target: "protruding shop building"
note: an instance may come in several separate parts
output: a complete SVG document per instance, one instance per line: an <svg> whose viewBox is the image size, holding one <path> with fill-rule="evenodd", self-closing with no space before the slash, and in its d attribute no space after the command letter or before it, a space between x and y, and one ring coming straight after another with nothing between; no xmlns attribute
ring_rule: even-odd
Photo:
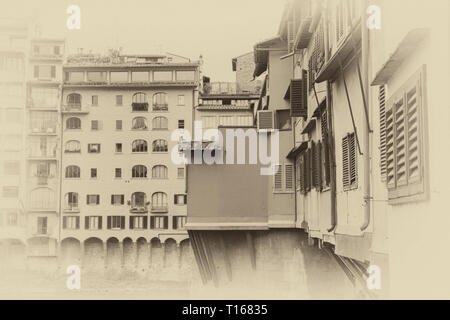
<svg viewBox="0 0 450 320"><path fill-rule="evenodd" d="M381 297L404 298L444 297L449 278L445 273L450 261L437 244L450 243L445 229L450 219L445 211L450 171L445 163L449 153L441 137L448 136L449 38L448 20L449 3L437 0L431 7L421 1L319 1L297 0L287 3L277 36L254 45L255 76L263 75L265 79L255 116L255 130L271 144L271 137L278 132L279 157L273 165L275 174L266 177L260 174L261 162L252 165L247 157L245 164L192 164L187 167L189 200L187 227L190 233L199 268L205 282L212 279L217 284L226 284L259 275L267 282L297 282L299 292L306 287L314 297L314 280L320 283L319 298L335 290L338 279L352 285L360 297ZM402 24L389 12L403 12L406 5L412 12L402 17ZM262 139L256 150L246 142L246 157L260 150ZM377 13L381 14L381 28L372 27ZM339 265L339 272L317 274L321 268L333 270ZM298 268L307 281L295 277ZM223 154L231 152L224 144ZM248 128L241 128L249 137Z"/></svg>

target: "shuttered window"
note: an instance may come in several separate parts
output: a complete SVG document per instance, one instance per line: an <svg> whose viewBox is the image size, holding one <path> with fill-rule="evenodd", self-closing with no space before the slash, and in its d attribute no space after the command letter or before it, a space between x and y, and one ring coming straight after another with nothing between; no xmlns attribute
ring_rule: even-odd
<svg viewBox="0 0 450 320"><path fill-rule="evenodd" d="M273 111L262 111L258 112L258 129L274 129L274 116Z"/></svg>
<svg viewBox="0 0 450 320"><path fill-rule="evenodd" d="M293 188L294 183L293 178L293 165L289 164L286 164L285 167L285 188L288 190L292 190Z"/></svg>
<svg viewBox="0 0 450 320"><path fill-rule="evenodd" d="M313 146L312 151L312 186L316 188L319 192L321 189L321 177L322 173L321 166L321 153L322 145L319 141L318 143L311 145Z"/></svg>
<svg viewBox="0 0 450 320"><path fill-rule="evenodd" d="M291 80L290 92L291 114L292 117L303 117L305 120L307 117L307 71L302 69L302 79L295 79Z"/></svg>
<svg viewBox="0 0 450 320"><path fill-rule="evenodd" d="M276 165L275 169L276 171L274 175L274 189L278 191L281 190L282 190L282 166L280 165Z"/></svg>
<svg viewBox="0 0 450 320"><path fill-rule="evenodd" d="M357 187L357 160L355 140L355 135L356 134L352 133L345 136L342 140L342 152L343 180L343 184L344 190L352 189Z"/></svg>
<svg viewBox="0 0 450 320"><path fill-rule="evenodd" d="M379 106L380 128L380 160L381 180L386 182L386 115L385 86L379 86Z"/></svg>
<svg viewBox="0 0 450 320"><path fill-rule="evenodd" d="M330 151L328 123L327 112L325 108L321 114L321 132L322 138L321 155L322 169L323 167L322 174L322 188L328 187L330 184L331 178Z"/></svg>
<svg viewBox="0 0 450 320"><path fill-rule="evenodd" d="M423 136L423 109L425 104L422 92L423 88L424 68L422 68L413 76L409 82L399 89L385 105L385 121L384 128L385 132L379 135L385 139L381 139L381 162L383 162L383 150L385 153L385 166L386 182L389 192L389 199L391 200L419 194L425 192L424 179ZM380 131L383 131L383 124L380 122ZM381 115L379 120L382 121Z"/></svg>
<svg viewBox="0 0 450 320"><path fill-rule="evenodd" d="M306 153L302 153L299 159L299 165L300 169L299 176L299 181L300 189L301 193L305 194L306 192Z"/></svg>

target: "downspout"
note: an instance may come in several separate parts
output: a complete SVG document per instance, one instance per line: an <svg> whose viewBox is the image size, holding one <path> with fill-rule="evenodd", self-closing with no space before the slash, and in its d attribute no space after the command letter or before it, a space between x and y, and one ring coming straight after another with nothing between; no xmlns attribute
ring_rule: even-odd
<svg viewBox="0 0 450 320"><path fill-rule="evenodd" d="M371 209L370 211L371 195L370 156L370 126L368 114L368 110L366 109L368 120L362 122L363 143L364 147L363 157L364 167L364 184L363 188L364 200L364 220L360 228L364 232L370 224ZM361 30L362 36L361 40L362 52L362 80L364 88L363 89L363 99L369 103L368 75L369 71L369 31L366 26L364 18L365 16L365 9L367 6L367 1L363 0L361 8Z"/></svg>
<svg viewBox="0 0 450 320"><path fill-rule="evenodd" d="M327 113L328 135L329 160L330 170L331 212L331 227L327 231L330 233L334 231L337 225L336 184L336 166L335 153L334 132L332 108L332 103L331 84L327 79L326 84L326 107ZM325 59L326 63L330 58L329 47L329 31L328 10L328 6L326 6L324 17L324 37Z"/></svg>

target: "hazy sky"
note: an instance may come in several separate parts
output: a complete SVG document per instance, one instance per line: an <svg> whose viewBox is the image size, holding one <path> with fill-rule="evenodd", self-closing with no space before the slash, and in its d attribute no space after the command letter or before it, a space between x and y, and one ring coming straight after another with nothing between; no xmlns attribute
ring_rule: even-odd
<svg viewBox="0 0 450 320"><path fill-rule="evenodd" d="M101 53L112 47L123 47L125 53L153 53L170 52L196 59L202 54L204 61L204 74L210 76L212 80L233 81L234 77L231 67L231 58L250 51L256 42L272 37L276 34L284 5L286 0L116 0L0 0L0 17L14 17L35 16L41 24L43 36L66 38L68 52L75 52L77 48L82 48L86 51ZM81 30L68 30L65 24L69 15L65 12L70 4L77 4L81 10Z"/></svg>

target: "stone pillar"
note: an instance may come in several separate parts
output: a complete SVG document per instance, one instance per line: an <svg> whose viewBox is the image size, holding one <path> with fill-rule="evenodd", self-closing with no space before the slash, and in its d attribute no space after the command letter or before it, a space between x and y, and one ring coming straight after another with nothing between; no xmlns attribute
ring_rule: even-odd
<svg viewBox="0 0 450 320"><path fill-rule="evenodd" d="M166 268L166 252L165 243L161 243L161 247L163 252L163 266L161 267Z"/></svg>
<svg viewBox="0 0 450 320"><path fill-rule="evenodd" d="M120 263L122 269L124 266L124 255L123 242L121 241L119 241L119 247Z"/></svg>
<svg viewBox="0 0 450 320"><path fill-rule="evenodd" d="M107 253L108 255L107 248L107 242L105 241L106 242L102 242L103 248L104 265L104 268L107 269L108 265L108 257Z"/></svg>
<svg viewBox="0 0 450 320"><path fill-rule="evenodd" d="M182 248L179 242L177 242L177 247L178 263L178 268L181 269L182 265Z"/></svg>
<svg viewBox="0 0 450 320"><path fill-rule="evenodd" d="M85 243L83 242L81 243L80 244L80 261L81 267L83 267L85 258Z"/></svg>

